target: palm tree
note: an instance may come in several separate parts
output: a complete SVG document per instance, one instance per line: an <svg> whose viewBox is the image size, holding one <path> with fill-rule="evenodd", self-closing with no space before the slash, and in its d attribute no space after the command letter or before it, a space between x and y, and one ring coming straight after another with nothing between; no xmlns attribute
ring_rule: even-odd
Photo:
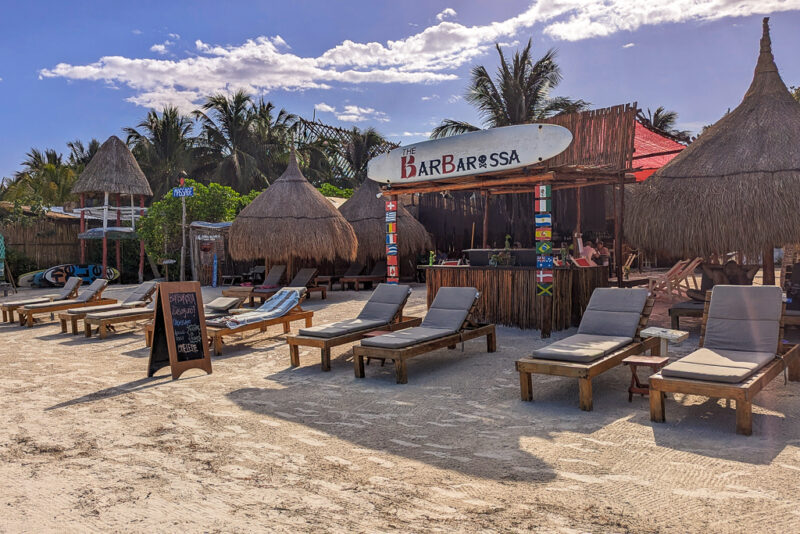
<svg viewBox="0 0 800 534"><path fill-rule="evenodd" d="M70 150L68 160L71 167L76 170L76 173L79 174L91 160L100 147L100 142L93 137L86 147L84 145L82 141L76 139L75 141L67 142L67 145Z"/></svg>
<svg viewBox="0 0 800 534"><path fill-rule="evenodd" d="M280 176L288 163L288 157L293 133L298 117L282 108L275 113L276 107L270 102L261 99L252 106L251 138L249 145L249 152L256 160L259 171L270 180Z"/></svg>
<svg viewBox="0 0 800 534"><path fill-rule="evenodd" d="M690 134L688 131L678 130L675 127L678 117L678 113L674 111L666 110L664 106L659 106L653 113L648 107L646 115L640 110L637 117L640 122L653 129L657 130L682 142L690 142Z"/></svg>
<svg viewBox="0 0 800 534"><path fill-rule="evenodd" d="M491 128L519 124L530 123L559 113L581 111L588 107L589 103L564 97L551 98L550 93L560 82L562 78L560 68L555 61L556 53L552 48L535 63L531 56L531 39L524 48L516 51L509 62L498 44L495 45L500 59L500 64L495 80L490 76L486 68L480 64L472 69L470 82L465 99L477 108L486 127ZM467 122L446 119L432 131L431 138L439 138L481 129Z"/></svg>
<svg viewBox="0 0 800 534"><path fill-rule="evenodd" d="M367 177L367 166L369 161L380 153L386 143L385 138L378 133L374 128L370 127L363 131L354 126L351 131L350 139L341 147L342 151L342 155L347 165L348 169L340 169L341 176L353 176L347 185L354 188L361 184Z"/></svg>
<svg viewBox="0 0 800 534"><path fill-rule="evenodd" d="M252 99L245 91L239 90L229 97L221 93L208 97L201 109L194 111L194 115L201 122L201 134L198 140L211 160L209 171L215 181L228 185L240 192L245 193L253 189L263 189L269 182L259 168L258 161L248 150L252 150L252 126L255 116L252 109Z"/></svg>
<svg viewBox="0 0 800 534"><path fill-rule="evenodd" d="M789 89L794 99L800 102L800 86L791 86Z"/></svg>
<svg viewBox="0 0 800 534"><path fill-rule="evenodd" d="M160 198L177 184L178 177L181 172L190 173L193 169L194 139L192 135L193 122L190 118L179 113L175 106L165 106L160 115L155 110L151 110L135 129L129 127L122 129L127 135L127 143L149 181L155 197Z"/></svg>

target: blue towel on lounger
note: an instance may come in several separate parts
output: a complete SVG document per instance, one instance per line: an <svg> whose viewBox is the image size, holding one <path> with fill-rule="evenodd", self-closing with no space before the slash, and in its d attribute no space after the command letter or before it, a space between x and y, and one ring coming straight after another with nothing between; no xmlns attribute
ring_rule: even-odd
<svg viewBox="0 0 800 534"><path fill-rule="evenodd" d="M224 326L228 328L235 328L244 325L276 318L281 317L297 306L300 300L303 289L293 288L284 288L263 303L260 307L253 311L241 314L227 316L207 321L208 324L214 326Z"/></svg>

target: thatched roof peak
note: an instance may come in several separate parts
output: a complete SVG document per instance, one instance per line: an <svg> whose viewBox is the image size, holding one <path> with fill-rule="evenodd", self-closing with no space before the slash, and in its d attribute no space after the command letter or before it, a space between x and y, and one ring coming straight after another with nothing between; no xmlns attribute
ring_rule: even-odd
<svg viewBox="0 0 800 534"><path fill-rule="evenodd" d="M331 202L309 183L300 170L293 150L286 171L271 185L240 212L232 224L230 232L230 251L235 260L267 259L271 263L290 263L292 259L305 259L318 261L332 261L338 258L350 261L355 260L357 249L357 239L352 227Z"/></svg>
<svg viewBox="0 0 800 534"><path fill-rule="evenodd" d="M717 252L742 251L755 254L767 247L800 242L800 213L796 208L796 200L800 196L800 103L794 100L781 78L773 57L768 22L765 17L758 58L752 82L741 103L704 132L701 136L639 187L632 188L633 195L626 214L625 232L634 245L652 250L669 250L678 254L703 255Z"/></svg>
<svg viewBox="0 0 800 534"><path fill-rule="evenodd" d="M366 180L339 209L342 214L352 226L358 239L358 262L365 263L371 259L382 259L386 257L386 230L385 197L377 197L381 190L378 183L371 180ZM397 216L398 248L401 256L415 254L425 251L431 244L430 237L425 227L398 201Z"/></svg>
<svg viewBox="0 0 800 534"><path fill-rule="evenodd" d="M117 137L112 135L100 147L78 178L73 187L73 193L117 193L125 195L137 195L152 196L153 194L148 181L128 147Z"/></svg>

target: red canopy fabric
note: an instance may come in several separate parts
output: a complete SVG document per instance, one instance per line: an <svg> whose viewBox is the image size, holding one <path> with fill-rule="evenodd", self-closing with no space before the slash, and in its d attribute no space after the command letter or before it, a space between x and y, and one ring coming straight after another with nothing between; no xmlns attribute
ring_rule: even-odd
<svg viewBox="0 0 800 534"><path fill-rule="evenodd" d="M686 146L670 138L649 129L638 121L635 125L634 154L633 167L638 170L634 173L637 182L643 181L676 156Z"/></svg>

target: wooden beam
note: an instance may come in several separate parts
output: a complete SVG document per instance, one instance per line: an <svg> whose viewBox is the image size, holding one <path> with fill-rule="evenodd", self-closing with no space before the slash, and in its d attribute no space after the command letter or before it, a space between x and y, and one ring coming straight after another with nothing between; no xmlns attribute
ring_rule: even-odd
<svg viewBox="0 0 800 534"><path fill-rule="evenodd" d="M489 209L490 205L489 202L490 194L488 191L485 193L484 206L483 229L483 235L482 248L487 249L488 247L488 238L489 216Z"/></svg>
<svg viewBox="0 0 800 534"><path fill-rule="evenodd" d="M546 172L546 173L528 176L495 179L489 180L482 179L456 183L439 181L429 182L422 182L426 185L416 186L411 184L383 190L383 196L390 197L394 195L418 193L428 193L446 191L466 190L475 189L487 189L493 187L508 185L525 184L531 184L554 179L554 172Z"/></svg>

